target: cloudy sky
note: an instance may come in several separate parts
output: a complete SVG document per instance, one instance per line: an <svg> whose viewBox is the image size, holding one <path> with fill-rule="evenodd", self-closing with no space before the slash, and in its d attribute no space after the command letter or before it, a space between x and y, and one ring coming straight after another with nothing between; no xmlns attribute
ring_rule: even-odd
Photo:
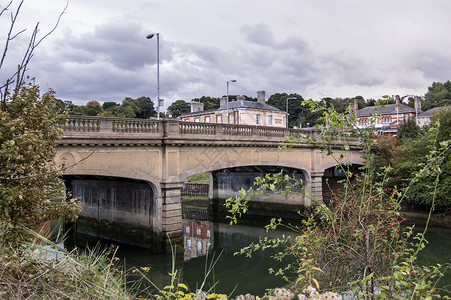
<svg viewBox="0 0 451 300"><path fill-rule="evenodd" d="M157 94L157 39L145 39L149 33L160 33L160 98L165 99L166 106L179 98L187 101L200 96L220 97L226 94L226 82L233 79L238 81L229 84L229 94L255 96L258 90L265 90L268 97L276 92L299 93L305 98L350 97L361 95L366 98L378 98L384 95L423 95L434 81L444 82L451 79L451 1L447 0L69 0L67 9L56 31L39 46L33 59L29 74L35 77L42 89L53 88L58 98L84 104L90 100L121 102L126 97L150 96L154 100ZM25 0L15 31L29 28L10 44L6 65L1 71L1 81L17 62L34 25L39 21L42 35L52 28L66 4L66 0ZM8 13L0 17L0 40L3 49L9 18ZM0 0L2 9L10 0Z"/></svg>

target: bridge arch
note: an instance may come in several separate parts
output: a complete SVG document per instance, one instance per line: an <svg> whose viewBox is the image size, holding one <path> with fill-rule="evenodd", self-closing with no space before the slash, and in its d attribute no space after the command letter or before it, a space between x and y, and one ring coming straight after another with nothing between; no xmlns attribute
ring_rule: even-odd
<svg viewBox="0 0 451 300"><path fill-rule="evenodd" d="M78 220L72 224L74 231L78 234L85 234L111 240L122 241L148 248L153 248L154 238L153 230L158 226L158 200L157 191L155 185L148 181L119 177L91 175L73 175L63 175L66 188L74 197L78 197L83 204L83 209L79 216Z"/></svg>

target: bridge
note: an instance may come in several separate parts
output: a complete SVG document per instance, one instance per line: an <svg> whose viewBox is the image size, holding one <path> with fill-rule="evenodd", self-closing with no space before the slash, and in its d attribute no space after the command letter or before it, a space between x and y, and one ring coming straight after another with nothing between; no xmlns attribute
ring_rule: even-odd
<svg viewBox="0 0 451 300"><path fill-rule="evenodd" d="M236 187L240 182L249 181L249 176L282 170L303 180L307 193L321 202L324 178L338 164L334 158L321 150L316 143L321 139L317 129L293 129L255 126L184 122L174 119L152 120L91 117L69 117L64 125L62 138L57 141L56 162L65 164L63 175L69 187L76 196L81 196L85 206L81 216L104 219L106 226L115 223L128 223L152 233L153 238L181 236L182 229L181 189L189 176L210 171L210 197L229 197L236 193ZM342 161L358 165L364 164L361 155L357 148L359 138L347 138L333 137L335 157L342 155ZM113 203L111 194L118 194L127 190L130 182L140 183L137 194L132 197L134 202L127 204ZM303 195L290 198L276 197L272 199L260 199L260 201L276 201L308 206L312 205L311 198ZM288 135L299 139L292 143L289 151L278 148ZM94 179L103 180L104 190L99 192L90 182ZM351 151L341 150L344 144L351 145ZM314 143L309 143L305 137L311 139ZM152 237L145 235L143 239Z"/></svg>

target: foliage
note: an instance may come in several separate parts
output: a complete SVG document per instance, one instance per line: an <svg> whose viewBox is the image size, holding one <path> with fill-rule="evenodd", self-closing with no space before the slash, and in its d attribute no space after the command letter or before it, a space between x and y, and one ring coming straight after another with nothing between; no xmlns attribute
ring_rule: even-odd
<svg viewBox="0 0 451 300"><path fill-rule="evenodd" d="M78 106L73 104L67 105L68 113L72 115L82 115L99 116L110 117L133 118L149 118L157 115L152 102L149 97L140 97L136 99L126 97L121 104L109 101L105 102L101 105L98 101L90 101L85 105Z"/></svg>
<svg viewBox="0 0 451 300"><path fill-rule="evenodd" d="M397 135L398 139L402 140L405 139L409 139L417 137L420 133L421 132L421 128L416 124L416 122L415 118L409 118L407 121L403 122L398 126L397 131Z"/></svg>
<svg viewBox="0 0 451 300"><path fill-rule="evenodd" d="M151 117L156 116L156 111L155 111L153 102L151 101L149 97L140 97L136 99L130 98L131 97L127 97L123 100L121 105L125 107L130 106L133 110L137 118L149 119Z"/></svg>
<svg viewBox="0 0 451 300"><path fill-rule="evenodd" d="M360 174L354 174L341 162L341 157L335 159L346 175L346 180L341 188L334 192L330 203L320 204L310 211L300 225L284 225L281 220L273 219L266 229L273 230L280 226L285 226L293 230L295 234L274 239L263 238L258 242L242 249L240 253L249 256L255 251L268 248L281 249L273 258L282 261L289 257L287 266L278 270L269 270L290 281L294 290L301 291L310 286L323 290L333 290L341 292L347 292L356 297L367 299L383 298L396 299L424 299L428 297L436 297L437 288L436 283L443 273L441 266L421 267L415 264L418 252L425 246L424 233L416 236L417 242L411 244L412 228L401 226L406 219L400 212L400 205L406 195L401 190L386 188L386 178L375 183L371 168L363 168ZM357 130L362 138L361 148L368 162L373 162L372 148L375 142L370 131L360 130L355 125L355 114L337 114L332 108L307 101L314 110L322 111L331 124L330 128L322 127L323 149L333 156L330 136L336 134L353 135ZM278 178L268 175L263 179L257 178L257 188L241 192L239 197L227 201L232 220L247 210L247 202L253 195L270 192L274 189L274 181L279 182ZM421 167L415 174L412 182L415 186L425 174L435 177L431 198L433 206L437 192L436 188L439 180L441 160L444 152L431 149ZM333 128L348 128L347 132L340 132Z"/></svg>
<svg viewBox="0 0 451 300"><path fill-rule="evenodd" d="M177 100L171 104L168 108L168 111L170 111L172 115L172 117L176 118L177 117L184 113L189 113L190 111L190 104L186 102L183 100Z"/></svg>
<svg viewBox="0 0 451 300"><path fill-rule="evenodd" d="M194 98L193 101L200 102L204 104L204 110L218 109L220 106L220 99L218 98L206 96L202 96L201 98Z"/></svg>
<svg viewBox="0 0 451 300"><path fill-rule="evenodd" d="M425 111L435 107L443 107L451 105L451 81L448 81L444 83L437 82L433 82L431 86L428 87L428 91L425 95L425 99L422 105L422 109Z"/></svg>
<svg viewBox="0 0 451 300"><path fill-rule="evenodd" d="M125 276L115 257L115 249L100 251L98 247L84 253L68 252L49 240L28 229L28 233L35 238L35 242L23 242L17 249L4 246L0 247L0 254L2 258L0 262L0 298L5 299L136 299L135 295L127 289ZM9 233L5 228L0 227L0 236Z"/></svg>
<svg viewBox="0 0 451 300"><path fill-rule="evenodd" d="M64 216L73 219L81 208L79 203L72 201L67 202L63 196L64 186L62 179L58 176L58 168L53 162L55 151L55 141L59 136L60 132L58 128L60 124L64 122L65 116L58 114L52 91L40 96L38 85L29 84L22 87L19 93L13 95L1 103L0 118L0 209L0 222L8 223L13 229L21 225L36 226L46 220L60 216Z"/></svg>
<svg viewBox="0 0 451 300"><path fill-rule="evenodd" d="M406 138L401 141L392 137L381 136L377 138L377 143L373 149L374 159L371 167L374 172L375 178L381 179L381 170L386 169L388 174L387 185L389 187L408 188L405 193L406 197L406 203L417 205L430 205L432 201L432 195L435 194L435 203L438 208L445 210L450 203L449 192L451 188L451 176L450 139L444 140L448 128L442 128L441 123L437 123L427 131L415 137ZM412 174L419 173L429 162L434 162L436 168L427 172L423 172L421 178L417 178L415 184L412 184ZM438 173L439 179L436 189L434 183Z"/></svg>
<svg viewBox="0 0 451 300"><path fill-rule="evenodd" d="M431 123L434 127L435 124L440 124L437 135L437 141L440 142L445 141L451 139L451 107L444 107L446 108L440 110L432 115L431 118Z"/></svg>
<svg viewBox="0 0 451 300"><path fill-rule="evenodd" d="M416 139L406 140L404 144L405 150L403 156L398 156L397 159L399 161L398 168L393 174L399 178L403 178L404 182L399 186L409 187L406 193L407 200L414 203L431 205L434 198L435 205L442 206L446 206L451 204L449 193L451 189L451 157L450 140L437 143L437 128L431 128L425 136ZM411 174L416 174L420 174L416 180L415 184L408 185L406 179L411 178ZM428 163L434 163L434 168L423 172L424 166ZM437 176L439 178L438 185L434 184Z"/></svg>
<svg viewBox="0 0 451 300"><path fill-rule="evenodd" d="M111 101L105 101L107 102L103 102L102 107L103 110L106 111L111 110L115 107L120 105L119 104L115 102Z"/></svg>

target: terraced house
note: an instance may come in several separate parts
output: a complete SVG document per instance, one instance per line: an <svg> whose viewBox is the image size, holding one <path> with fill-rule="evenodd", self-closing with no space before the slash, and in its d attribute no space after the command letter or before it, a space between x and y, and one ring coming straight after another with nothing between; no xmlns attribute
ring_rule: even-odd
<svg viewBox="0 0 451 300"><path fill-rule="evenodd" d="M402 104L398 95L395 95L395 104L391 104L375 106L370 106L360 109L358 107L357 98L352 107L352 111L356 112L356 116L358 117L358 127L365 128L363 127L373 126L375 130L381 133L393 134L396 133L397 128L402 122L406 121L410 118L416 118L421 111L421 99L418 97L415 98L415 108Z"/></svg>

